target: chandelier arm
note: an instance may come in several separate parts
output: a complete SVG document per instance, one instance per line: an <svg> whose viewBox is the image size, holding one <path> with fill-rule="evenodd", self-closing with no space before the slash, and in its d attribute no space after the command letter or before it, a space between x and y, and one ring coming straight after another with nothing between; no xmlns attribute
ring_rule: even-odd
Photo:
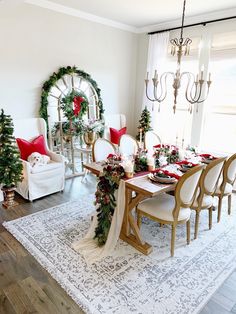
<svg viewBox="0 0 236 314"><path fill-rule="evenodd" d="M206 95L204 99L196 102L196 103L200 104L198 103L204 103L202 102L206 101L207 98L209 93L209 88L208 86Z"/></svg>
<svg viewBox="0 0 236 314"><path fill-rule="evenodd" d="M173 74L170 72L165 72L161 75L160 80L160 84L161 90L160 95L157 100L159 102L165 101L163 100L165 99L167 95L167 91L166 84L168 74ZM165 91L163 87L163 86L163 80L164 78ZM163 89L164 91L164 97L163 95L162 97L163 93Z"/></svg>
<svg viewBox="0 0 236 314"><path fill-rule="evenodd" d="M155 100L156 99L151 99L148 94L148 81L145 80L146 87L145 92L146 96L149 101L154 102Z"/></svg>
<svg viewBox="0 0 236 314"><path fill-rule="evenodd" d="M185 93L185 97L187 101L191 104L194 104L194 99L191 94L192 92L192 91L194 84L194 80L192 86L193 87L191 87L189 95L188 94L190 84L191 80L191 76L190 74L192 73L188 72L183 72L180 77L181 80L182 78L185 74L188 78L188 81ZM196 92L197 88L195 91L195 95L196 97Z"/></svg>

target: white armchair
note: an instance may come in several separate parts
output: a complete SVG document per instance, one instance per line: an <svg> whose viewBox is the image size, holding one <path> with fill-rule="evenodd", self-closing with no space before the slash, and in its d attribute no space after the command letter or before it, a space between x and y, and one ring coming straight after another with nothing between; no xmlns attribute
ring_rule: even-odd
<svg viewBox="0 0 236 314"><path fill-rule="evenodd" d="M65 162L63 156L49 150L47 143L46 126L45 120L41 118L32 118L28 119L16 119L13 121L14 125L14 136L17 138L22 138L28 141L30 141L40 135L44 135L47 153L50 158L50 163L40 167L35 168L31 167L30 163L22 159L23 167L23 181L19 183L16 190L22 197L31 201L38 198L60 191L64 190L65 176Z"/></svg>

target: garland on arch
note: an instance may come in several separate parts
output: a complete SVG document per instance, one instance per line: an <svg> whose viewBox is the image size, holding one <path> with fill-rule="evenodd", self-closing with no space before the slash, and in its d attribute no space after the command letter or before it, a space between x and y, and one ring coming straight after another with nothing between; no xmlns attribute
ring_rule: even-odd
<svg viewBox="0 0 236 314"><path fill-rule="evenodd" d="M64 75L69 75L76 74L91 83L97 94L98 98L98 104L100 117L101 119L103 112L104 114L103 104L101 96L101 91L97 84L95 80L93 80L89 74L81 70L74 66L73 67L69 66L65 67L63 67L59 68L58 72L54 72L44 84L43 83L42 89L41 100L41 104L39 112L40 116L45 119L46 123L48 120L47 108L48 106L48 99L51 88L56 84L58 80L62 79Z"/></svg>

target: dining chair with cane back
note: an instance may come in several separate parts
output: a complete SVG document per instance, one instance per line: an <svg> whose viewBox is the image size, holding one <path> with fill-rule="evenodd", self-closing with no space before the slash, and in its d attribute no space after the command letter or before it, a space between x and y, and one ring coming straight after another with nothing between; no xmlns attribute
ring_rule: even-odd
<svg viewBox="0 0 236 314"><path fill-rule="evenodd" d="M212 161L207 165L202 174L199 181L199 187L194 201L191 207L192 210L195 210L196 214L195 221L195 226L194 239L196 239L198 235L199 222L201 210L207 209L209 212L209 229L213 228L212 227L212 215L214 198L213 196L216 190L218 182L226 157L218 158Z"/></svg>
<svg viewBox="0 0 236 314"><path fill-rule="evenodd" d="M174 256L176 229L177 225L186 223L187 233L187 244L191 243L190 242L190 219L191 211L190 207L195 197L199 180L204 167L202 164L191 169L187 172L179 179L175 189L175 194L174 196L164 193L155 197L147 199L139 203L137 207L137 217L139 229L141 226L141 219L143 215L154 220L162 224L168 224L172 225L171 242L171 256Z"/></svg>
<svg viewBox="0 0 236 314"><path fill-rule="evenodd" d="M138 141L133 137L131 135L125 134L121 136L119 143L119 151L121 154L122 155L136 155L138 151L139 147Z"/></svg>
<svg viewBox="0 0 236 314"><path fill-rule="evenodd" d="M110 154L114 154L116 153L116 149L114 145L109 141L106 139L102 138L98 138L93 144L92 149L92 160L95 162L103 161L106 160L108 155Z"/></svg>
<svg viewBox="0 0 236 314"><path fill-rule="evenodd" d="M150 153L154 151L153 147L156 145L161 144L161 140L160 138L155 132L151 131L147 131L144 136L144 148L148 150L149 154Z"/></svg>
<svg viewBox="0 0 236 314"><path fill-rule="evenodd" d="M217 222L220 222L221 214L222 203L223 197L228 197L228 213L230 216L231 212L231 202L233 187L236 177L236 154L233 154L225 163L223 169L223 176L222 180L218 185L216 190L214 194L214 196L218 197L218 209Z"/></svg>

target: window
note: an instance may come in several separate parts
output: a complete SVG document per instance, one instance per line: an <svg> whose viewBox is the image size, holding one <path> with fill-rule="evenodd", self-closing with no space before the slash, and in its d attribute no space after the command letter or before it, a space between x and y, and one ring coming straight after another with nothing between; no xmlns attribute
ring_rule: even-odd
<svg viewBox="0 0 236 314"><path fill-rule="evenodd" d="M212 46L212 54L210 64L213 82L210 91L209 96L205 105L206 109L204 120L203 134L201 146L204 149L221 153L234 153L236 150L236 32L231 32L226 34L221 34L213 37Z"/></svg>

